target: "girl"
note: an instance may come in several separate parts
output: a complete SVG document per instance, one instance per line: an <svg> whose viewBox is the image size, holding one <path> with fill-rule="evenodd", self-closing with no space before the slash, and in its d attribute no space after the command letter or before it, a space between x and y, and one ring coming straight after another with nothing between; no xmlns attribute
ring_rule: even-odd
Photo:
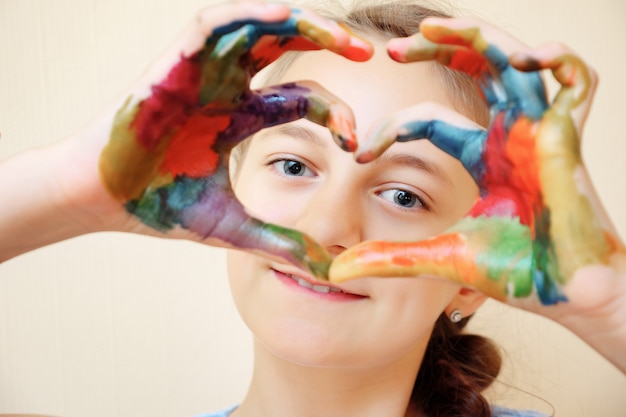
<svg viewBox="0 0 626 417"><path fill-rule="evenodd" d="M70 194L85 200L25 204L17 199L3 217L3 236L16 237L3 247L4 259L53 241L96 230L131 230L155 234L136 220L168 236L200 237L207 243L250 250L229 253L229 275L235 300L243 317L255 336L255 369L249 392L239 407L218 415L246 416L337 415L379 416L460 415L500 415L508 411L489 407L479 394L496 376L500 364L490 343L459 332L485 297L470 288L439 280L365 278L336 285L321 280L327 253L334 256L365 240L415 241L440 233L461 218L472 206L479 192L475 181L459 161L425 140L393 144L382 158L362 166L333 143L354 150L350 113L334 94L350 105L359 124L356 137L364 137L371 122L417 104L426 104L440 111L447 107L483 126L488 123L487 111L466 78L451 74L432 63L401 65L386 58L383 45L388 38L413 34L423 17L438 13L395 2L395 6L357 10L349 20L360 35L373 41L376 53L363 41L316 17L292 12L300 35L304 36L303 25L314 22L305 42L294 42L291 49L310 49L311 42L362 63L354 63L325 51L307 52L274 76L282 87L265 90L259 95L266 107L261 112L239 82L241 58L253 57L251 74L278 55L271 45L255 51L253 42L244 44L251 54L224 55L206 65L208 75L233 74L211 86L228 86L208 101L221 109L209 114L212 124L221 113L232 118L263 115L264 126L275 124L272 98L281 98L280 125L260 132L236 154L236 168L231 171L233 188L248 213L240 211L223 181L228 144L254 133L254 120L241 131L217 130L217 167L190 168L192 154L182 151L182 160L170 151L159 159L159 171L126 171L132 162L149 160L152 154L127 148L145 134L140 128L142 109L163 104L169 115L186 104L183 96L166 103L177 86L169 75L147 98L135 107L128 103L103 117L104 124L134 135L118 149L112 140L102 152L103 141L92 141L97 149L86 161L91 177L69 188ZM228 6L211 16L233 13L232 20L259 19L281 26L289 11L279 6L245 5L239 12ZM227 40L234 28L203 20L176 48L188 55L196 51L208 32ZM145 96L144 87L164 78L165 68L185 69L188 61L167 59L156 67L134 93ZM246 217L249 213L264 221L304 231L314 241L295 239L285 229L270 229ZM25 223L53 221L57 227L34 239L23 232ZM61 159L77 144L69 142L37 157L47 160ZM612 338L602 353L619 365L620 338ZM33 161L27 157L5 162L2 173L16 172ZM171 139L170 149L184 139L184 150L194 137L191 133ZM223 210L223 218L207 219L206 205ZM100 179L94 174L97 158L106 188L98 186ZM331 94L317 86L297 81L312 78L330 90ZM146 117L148 129L160 123L164 113L158 119ZM415 16L415 20L397 25L398 16ZM135 217L130 221L121 209L119 199ZM84 220L72 224L64 218L73 214ZM184 130L193 124L187 119L174 127ZM593 320L612 327L608 315ZM102 137L99 125L87 136ZM310 120L283 124L302 115ZM70 211L54 212L49 207L69 207ZM471 23L482 30L493 30L483 23ZM496 37L504 44L511 42L499 32ZM216 39L215 51L227 43ZM183 191L182 207L175 203ZM161 171L163 159L170 172ZM200 189L189 202L189 192ZM261 251L271 258L250 254ZM128 162L119 169L118 159ZM290 102L298 105L296 114Z"/></svg>

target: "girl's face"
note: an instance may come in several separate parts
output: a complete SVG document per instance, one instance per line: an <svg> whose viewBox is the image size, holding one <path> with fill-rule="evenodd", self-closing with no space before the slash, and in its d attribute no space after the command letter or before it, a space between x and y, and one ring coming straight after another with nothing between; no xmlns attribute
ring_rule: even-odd
<svg viewBox="0 0 626 417"><path fill-rule="evenodd" d="M372 163L361 165L335 144L327 130L310 122L303 120L266 130L254 137L241 162L233 185L238 197L251 214L265 221L297 229L306 233L334 254L365 240L409 241L422 239L441 232L465 214L477 198L478 188L460 163L425 140L394 144L382 157ZM458 286L438 280L401 278L393 279L363 278L332 287L308 288L312 284L325 286L294 266L241 252L229 251L229 273L232 292L241 315L263 348L284 359L304 365L361 369L400 361L424 350L435 320L460 291ZM435 102L453 107L431 63L399 64L388 59L384 50L379 50L372 61L365 63L354 63L326 51L309 52L299 57L288 69L282 81L315 80L348 103L356 114L358 136L362 137L376 120L393 112L424 102Z"/></svg>

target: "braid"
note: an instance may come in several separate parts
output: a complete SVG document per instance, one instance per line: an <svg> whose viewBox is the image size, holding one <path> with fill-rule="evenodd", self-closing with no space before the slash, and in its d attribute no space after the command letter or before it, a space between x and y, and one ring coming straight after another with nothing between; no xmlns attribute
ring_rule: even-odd
<svg viewBox="0 0 626 417"><path fill-rule="evenodd" d="M444 314L437 321L414 386L412 400L415 407L429 417L491 417L490 405L481 393L494 381L500 370L501 358L495 345L488 339L479 335L463 334L462 329L469 322L467 318L456 324L450 322Z"/></svg>

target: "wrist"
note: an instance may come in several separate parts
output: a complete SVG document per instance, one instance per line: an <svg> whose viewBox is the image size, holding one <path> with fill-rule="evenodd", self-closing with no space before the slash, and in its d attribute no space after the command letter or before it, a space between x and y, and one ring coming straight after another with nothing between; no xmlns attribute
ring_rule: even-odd
<svg viewBox="0 0 626 417"><path fill-rule="evenodd" d="M97 175L97 160L92 162L93 155L78 149L79 138L73 138L48 147L31 150L8 159L0 163L0 195L4 196L0 215L0 262L46 245L96 231L114 230L115 219L125 215L121 205L108 196Z"/></svg>
<svg viewBox="0 0 626 417"><path fill-rule="evenodd" d="M567 328L603 356L626 375L626 253L618 252L612 256L611 261L608 265L583 268L575 274L570 284L572 291L568 293L568 297L571 301L558 306L553 306L552 314L546 314L552 319ZM581 283L586 282L586 285L577 285L577 280ZM590 281L594 285L588 285Z"/></svg>
<svg viewBox="0 0 626 417"><path fill-rule="evenodd" d="M71 225L76 236L93 232L121 230L120 224L127 220L129 216L123 208L123 204L112 197L105 188L100 178L98 166L101 149L99 144L92 144L87 134L79 134L46 150L48 153L47 157L51 162L48 168L48 183L45 187L51 191L51 203L65 224Z"/></svg>

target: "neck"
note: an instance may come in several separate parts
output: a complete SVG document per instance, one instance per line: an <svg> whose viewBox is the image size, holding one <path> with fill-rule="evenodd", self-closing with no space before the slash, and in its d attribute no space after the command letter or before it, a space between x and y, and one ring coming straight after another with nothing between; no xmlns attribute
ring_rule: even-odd
<svg viewBox="0 0 626 417"><path fill-rule="evenodd" d="M375 417L385 416L392 417L415 417L418 413L409 405L413 385L423 357L425 346L416 347L395 362L365 369L344 369L306 366L287 361L273 354L255 340L255 362L254 371L248 394L238 409L233 413L233 417Z"/></svg>

